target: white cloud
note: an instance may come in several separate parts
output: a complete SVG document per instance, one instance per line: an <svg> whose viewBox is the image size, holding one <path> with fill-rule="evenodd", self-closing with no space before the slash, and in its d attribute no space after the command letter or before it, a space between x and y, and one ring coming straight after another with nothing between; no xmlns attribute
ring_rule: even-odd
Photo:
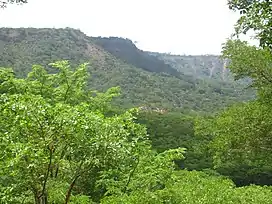
<svg viewBox="0 0 272 204"><path fill-rule="evenodd" d="M226 4L227 0L141 0L79 0L75 1L69 0L29 0L28 4L21 6L12 5L4 10L0 11L0 27L70 27L79 29L91 36L115 36L126 37L139 42L138 45L141 49L162 52L169 52L181 54L219 54L221 50L221 45L230 35L233 31L233 26L238 16L229 10Z"/></svg>

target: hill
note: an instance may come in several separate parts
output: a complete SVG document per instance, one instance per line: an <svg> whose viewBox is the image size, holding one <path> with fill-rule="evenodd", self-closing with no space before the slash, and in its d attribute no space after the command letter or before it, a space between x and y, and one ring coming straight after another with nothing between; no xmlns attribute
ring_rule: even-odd
<svg viewBox="0 0 272 204"><path fill-rule="evenodd" d="M163 61L177 70L184 73L188 75L194 76L195 78L206 79L211 79L218 80L229 81L233 82L233 79L229 70L226 68L227 62L222 60L219 56L213 55L173 55L165 53L163 53L149 52L150 56L154 56Z"/></svg>
<svg viewBox="0 0 272 204"><path fill-rule="evenodd" d="M147 71L161 73L167 73L174 76L179 77L181 74L174 68L160 59L155 56L149 55L145 52L137 48L136 46L131 40L117 37L108 37L110 38L102 37L93 38L95 43L102 47L116 57L124 61L124 62L143 69Z"/></svg>
<svg viewBox="0 0 272 204"><path fill-rule="evenodd" d="M78 30L69 28L63 29L52 29L46 28L42 29L30 28L0 28L0 66L5 67L13 67L17 75L23 77L29 72L32 64L37 64L46 65L53 61L65 59L70 61L74 65L85 62L90 62L89 70L92 77L89 82L91 88L103 91L112 86L120 86L122 91L122 96L115 100L115 103L123 107L141 106L154 107L160 107L168 110L173 109L186 109L198 111L210 111L222 108L235 102L250 99L253 95L251 90L243 91L244 85L221 81L211 78L212 79L197 78L181 69L169 64L165 60L151 55L138 49L132 42L127 39L115 38L96 38L90 37ZM114 49L121 52L113 52ZM197 68L201 71L201 66Z"/></svg>

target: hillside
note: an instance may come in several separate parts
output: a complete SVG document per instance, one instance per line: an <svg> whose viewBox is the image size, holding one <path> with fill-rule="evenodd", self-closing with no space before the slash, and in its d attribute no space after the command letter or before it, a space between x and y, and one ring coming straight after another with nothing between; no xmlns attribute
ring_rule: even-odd
<svg viewBox="0 0 272 204"><path fill-rule="evenodd" d="M162 60L169 65L170 65L177 70L184 73L188 75L194 76L195 78L206 79L210 79L228 81L232 81L232 77L230 72L229 71L226 67L226 62L223 61L219 56L213 55L197 55L193 56L189 55L174 55L163 53L148 52L151 56L155 56L159 59Z"/></svg>
<svg viewBox="0 0 272 204"><path fill-rule="evenodd" d="M93 37L95 43L102 47L116 57L133 66L141 68L147 71L155 72L160 73L167 73L174 76L179 77L181 74L174 68L160 59L155 56L149 55L145 52L137 48L135 44L130 40L116 37L108 37L110 38L102 37L97 37L95 38Z"/></svg>
<svg viewBox="0 0 272 204"><path fill-rule="evenodd" d="M137 106L160 107L168 109L172 109L183 108L198 111L209 111L221 108L238 101L247 100L253 96L251 91L243 91L243 85L211 79L196 78L190 74L182 70L168 64L146 52L140 51L132 42L124 43L127 40L116 38L111 38L103 42L111 42L111 49L99 42L98 38L93 38L86 35L78 30L68 28L62 29L8 28L0 28L0 66L5 67L13 67L17 75L23 77L29 72L32 64L37 64L46 65L53 61L65 59L70 60L71 64L76 64L86 62L90 62L89 69L92 77L89 82L91 88L99 90L105 90L110 87L115 86L120 86L122 91L122 96L115 101L116 104L127 107ZM120 51L118 55L111 51L112 47ZM130 51L129 53L127 47L130 44Z"/></svg>

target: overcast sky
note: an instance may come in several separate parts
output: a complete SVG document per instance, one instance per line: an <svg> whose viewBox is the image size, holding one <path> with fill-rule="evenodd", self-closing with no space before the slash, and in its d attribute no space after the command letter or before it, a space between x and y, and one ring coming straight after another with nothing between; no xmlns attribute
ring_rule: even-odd
<svg viewBox="0 0 272 204"><path fill-rule="evenodd" d="M177 54L219 54L221 50L221 45L230 35L233 31L233 26L239 15L229 10L227 6L227 0L29 0L28 4L21 6L9 6L5 9L0 11L0 27L70 27L79 29L90 36L115 36L128 38L139 43L136 45L141 49L150 51L165 52L169 52Z"/></svg>

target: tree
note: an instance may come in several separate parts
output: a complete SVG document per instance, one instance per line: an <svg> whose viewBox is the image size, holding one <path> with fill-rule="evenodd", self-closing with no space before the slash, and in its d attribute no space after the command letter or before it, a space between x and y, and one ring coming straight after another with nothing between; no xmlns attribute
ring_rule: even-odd
<svg viewBox="0 0 272 204"><path fill-rule="evenodd" d="M256 101L252 102L233 106L217 116L208 123L205 121L198 124L196 133L203 135L210 135L214 138L209 145L209 148L213 156L215 168L221 173L229 176L239 185L246 185L252 183L264 185L271 185L272 173L271 175L272 167L272 150L271 146L272 138L271 130L272 124L272 115L271 106Z"/></svg>
<svg viewBox="0 0 272 204"><path fill-rule="evenodd" d="M156 191L143 191L139 188L130 195L113 196L105 197L102 201L103 204L116 204L120 203L133 204L141 203L154 204L215 204L222 203L220 204L230 203L253 204L267 204L271 203L272 190L267 187L251 186L240 188L236 188L232 181L221 176L217 176L206 174L202 172L181 170L175 173L172 180L171 180L166 184L166 188Z"/></svg>
<svg viewBox="0 0 272 204"><path fill-rule="evenodd" d="M33 70L26 79L15 79L11 70L1 69L1 111L0 115L1 125L0 137L1 141L1 185L2 201L10 203L23 199L28 199L31 192L36 203L47 203L51 200L58 201L58 199L49 194L56 184L60 194L64 193L63 189L67 188L65 203L69 201L74 186L76 182L83 173L95 167L106 165L108 156L114 156L110 161L114 161L119 157L115 153L124 147L118 148L118 141L125 145L125 140L124 136L128 133L122 126L126 124L127 114L123 116L112 119L105 119L101 113L92 112L97 109L93 106L91 101L97 102L99 97L102 105L107 99L113 95L99 95L97 99L89 97L89 92L86 88L85 80L87 75L86 68L86 64L79 66L75 72L69 71L69 66L67 62L58 62L50 65L60 70L58 74L48 75L42 66L33 66ZM106 132L115 127L120 126L118 133L112 134ZM98 152L104 152L104 156Z"/></svg>
<svg viewBox="0 0 272 204"><path fill-rule="evenodd" d="M253 46L249 46L248 43L240 40L228 40L223 47L222 57L230 61L228 67L234 75L235 79L249 78L251 82L251 86L257 91L257 97L255 101L239 104L229 108L220 114L216 115L213 120L198 121L195 127L196 134L213 136L209 148L213 155L215 168L224 173L230 176L237 181L239 185L246 185L252 183L271 185L272 171L271 161L272 155L271 142L272 144L272 110L272 79L272 34L271 30L272 24L272 2L269 0L253 0L249 1L245 0L230 0L229 5L231 9L240 11L241 16L236 26L236 34L245 33L252 28L257 33L257 37L260 41L260 47Z"/></svg>
<svg viewBox="0 0 272 204"><path fill-rule="evenodd" d="M245 42L238 40L230 40L223 46L223 57L229 59L231 62L228 67L234 75L235 79L240 80L238 79L245 78L250 78L252 84L251 86L255 88L258 92L259 100L265 101L269 103L271 98L272 90L272 66L271 68L272 60L272 54L268 47L262 48L258 48L254 46L249 46L247 42Z"/></svg>
<svg viewBox="0 0 272 204"><path fill-rule="evenodd" d="M187 150L185 155L185 159L176 162L179 168L185 168L189 169L200 170L211 167L210 157L203 151L199 152L201 148L206 141L202 138L198 138L194 136L194 131L193 126L194 116L189 115L189 113L183 114L175 112L160 113L153 111L141 111L137 118L137 122L146 126L147 128L147 132L152 143L152 148L159 152L180 147L185 147Z"/></svg>
<svg viewBox="0 0 272 204"><path fill-rule="evenodd" d="M228 4L230 8L231 9L235 11L239 11L241 15L241 16L238 21L236 27L236 34L246 33L251 29L257 32L257 37L260 41L260 46L264 48L264 47L268 47L272 52L272 29L271 31L272 25L272 1L270 0L228 0Z"/></svg>
<svg viewBox="0 0 272 204"><path fill-rule="evenodd" d="M0 3L0 7L2 8L6 8L8 4L14 4L12 3L20 4L24 4L28 3L28 0L7 0L3 1L1 0Z"/></svg>
<svg viewBox="0 0 272 204"><path fill-rule="evenodd" d="M256 90L257 94L256 100L231 107L219 114L209 123L203 121L196 124L196 134L211 135L213 139L209 146L214 158L214 164L216 168L230 175L241 185L252 183L265 184L271 184L272 173L271 175L272 168L271 164L272 152L271 146L272 140L272 111L272 80L272 54L269 46L258 47L248 45L248 43L240 40L228 40L223 47L223 57L230 61L228 67L232 72L236 80L244 78L248 78L252 81L250 86Z"/></svg>
<svg viewBox="0 0 272 204"><path fill-rule="evenodd" d="M4 68L0 69L0 143L1 147L0 154L0 189L1 203L16 203L21 202L43 204L55 202L60 203L77 202L77 200L89 200L88 196L92 196L91 199L98 200L107 194L127 194L141 185L141 189L151 189L160 188L169 178L174 168L173 159L180 159L184 150L182 148L165 152L158 154L152 151L149 142L146 138L146 132L144 127L133 122L136 109L129 110L122 114L109 117L103 116L109 109L109 101L120 93L118 88L111 88L106 93L92 92L87 87L87 64L82 64L72 71L67 60L49 64L58 71L53 74L48 74L43 66L34 65L32 70L25 79L16 78L12 70ZM87 180L87 187L83 188Z"/></svg>

